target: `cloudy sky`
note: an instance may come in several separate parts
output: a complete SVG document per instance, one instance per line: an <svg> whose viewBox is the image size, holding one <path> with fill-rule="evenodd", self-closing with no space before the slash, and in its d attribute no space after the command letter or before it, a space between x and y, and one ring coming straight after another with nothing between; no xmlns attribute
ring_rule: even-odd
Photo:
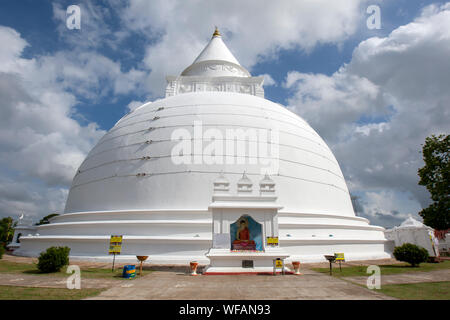
<svg viewBox="0 0 450 320"><path fill-rule="evenodd" d="M284 105L308 121L326 141L339 161L351 192L356 199L355 210L374 224L390 227L398 224L410 214L414 216L430 202L426 188L418 186L417 169L423 165L420 150L426 136L450 132L450 3L412 0L370 1L349 0L335 1L309 0L283 1L239 0L217 1L128 0L98 1L59 1L5 0L0 3L0 217L27 214L35 220L52 212L62 212L73 175L91 148L125 113L146 101L152 101L164 95L165 75L177 75L194 60L210 38L215 25L219 26L224 40L236 57L252 74L266 76L266 98ZM81 8L81 29L68 29L66 8L74 3ZM373 12L367 8L374 5L380 8L381 28L369 28Z"/></svg>

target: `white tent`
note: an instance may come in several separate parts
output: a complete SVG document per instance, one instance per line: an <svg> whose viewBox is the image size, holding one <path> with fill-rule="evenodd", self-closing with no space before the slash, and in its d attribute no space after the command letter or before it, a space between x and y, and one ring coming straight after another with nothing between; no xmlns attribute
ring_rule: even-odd
<svg viewBox="0 0 450 320"><path fill-rule="evenodd" d="M426 249L430 256L439 256L439 241L435 238L433 229L416 220L410 215L400 226L389 229L385 231L385 235L388 240L394 241L395 246L400 246L405 243L409 243L417 245Z"/></svg>

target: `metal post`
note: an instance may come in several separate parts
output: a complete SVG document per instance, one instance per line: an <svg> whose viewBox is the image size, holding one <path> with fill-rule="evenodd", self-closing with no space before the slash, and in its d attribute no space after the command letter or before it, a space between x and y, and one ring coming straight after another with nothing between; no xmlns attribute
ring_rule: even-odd
<svg viewBox="0 0 450 320"><path fill-rule="evenodd" d="M276 276L276 260L273 260L273 275Z"/></svg>
<svg viewBox="0 0 450 320"><path fill-rule="evenodd" d="M332 261L331 260L329 261L330 265L330 277L332 274Z"/></svg>
<svg viewBox="0 0 450 320"><path fill-rule="evenodd" d="M116 253L112 254L114 255L113 259L112 272L114 272L114 268L115 260Z"/></svg>
<svg viewBox="0 0 450 320"><path fill-rule="evenodd" d="M341 265L341 260L339 260L340 272L342 272Z"/></svg>

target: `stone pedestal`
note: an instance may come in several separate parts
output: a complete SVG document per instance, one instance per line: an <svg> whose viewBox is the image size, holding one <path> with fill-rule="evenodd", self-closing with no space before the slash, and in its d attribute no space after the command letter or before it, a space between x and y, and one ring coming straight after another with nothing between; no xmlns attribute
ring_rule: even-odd
<svg viewBox="0 0 450 320"><path fill-rule="evenodd" d="M274 248L263 251L247 252L242 251L238 252L234 252L226 249L216 249L212 248L206 256L211 260L210 264L204 274L208 275L233 274L246 274L273 273L273 261L278 258L283 259L287 258L290 255L280 248ZM245 265L245 261L250 262L254 266Z"/></svg>

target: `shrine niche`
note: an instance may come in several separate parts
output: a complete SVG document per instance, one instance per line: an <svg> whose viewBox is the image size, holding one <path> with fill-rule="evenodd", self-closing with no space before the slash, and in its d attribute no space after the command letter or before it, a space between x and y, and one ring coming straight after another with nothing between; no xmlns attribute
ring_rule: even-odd
<svg viewBox="0 0 450 320"><path fill-rule="evenodd" d="M273 273L274 260L288 258L289 254L280 247L265 243L266 238L278 238L278 210L282 207L276 203L275 183L267 174L260 180L258 193L254 192L253 183L245 171L236 183L234 188L230 188L229 180L222 171L214 181L212 202L209 207L212 214L212 246L206 255L210 260L210 264L203 274L265 273Z"/></svg>
<svg viewBox="0 0 450 320"><path fill-rule="evenodd" d="M243 215L236 221L230 225L231 250L244 250L263 251L262 236L262 225L254 220L253 218L247 215Z"/></svg>

